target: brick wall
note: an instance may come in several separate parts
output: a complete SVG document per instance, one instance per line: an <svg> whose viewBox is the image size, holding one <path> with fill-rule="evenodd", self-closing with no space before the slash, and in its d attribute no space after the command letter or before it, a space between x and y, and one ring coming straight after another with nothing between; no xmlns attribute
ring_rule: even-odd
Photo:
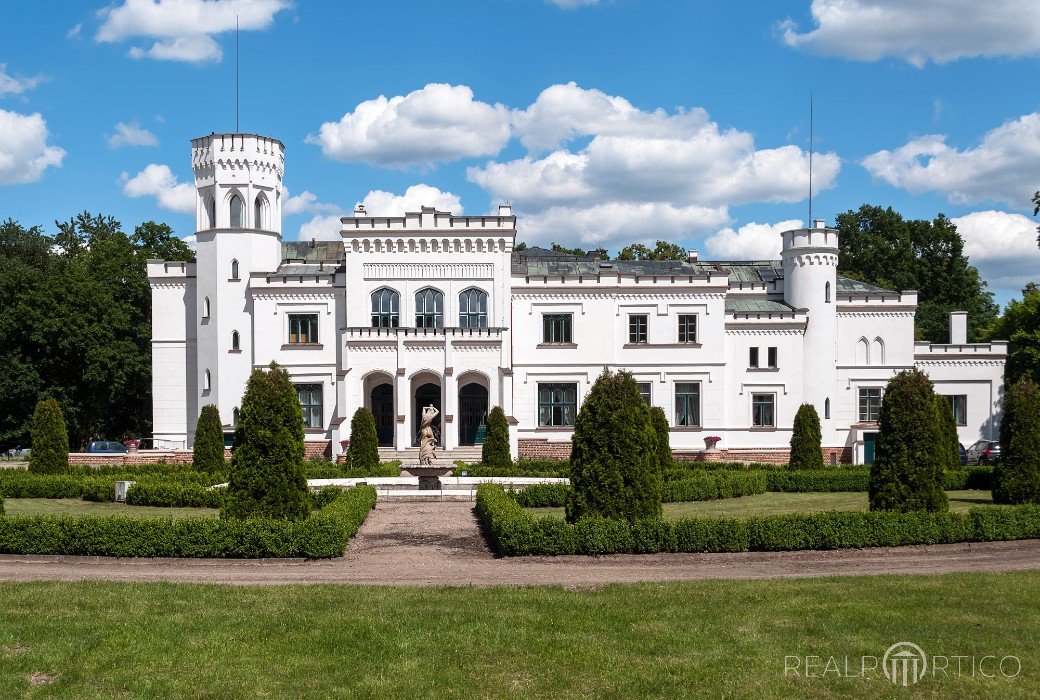
<svg viewBox="0 0 1040 700"><path fill-rule="evenodd" d="M722 449L712 453L700 451L676 451L672 453L676 460L693 461L723 461L769 463L779 464L788 462L790 458L790 449L732 448L734 449ZM822 451L825 466L832 464L832 455L836 464L848 464L852 462L852 448L838 447L825 447Z"/></svg>
<svg viewBox="0 0 1040 700"><path fill-rule="evenodd" d="M547 439L518 439L518 459L570 459L572 445L571 440L551 442Z"/></svg>
<svg viewBox="0 0 1040 700"><path fill-rule="evenodd" d="M305 459L322 458L327 459L331 459L331 440L325 440L323 441L305 441Z"/></svg>
<svg viewBox="0 0 1040 700"><path fill-rule="evenodd" d="M99 466L111 465L122 466L144 464L151 464L163 462L170 464L191 464L193 457L192 450L158 451L149 450L122 454L69 453L69 464ZM320 457L331 460L331 440L305 442L305 459ZM226 461L231 459L231 449L225 448L224 455Z"/></svg>

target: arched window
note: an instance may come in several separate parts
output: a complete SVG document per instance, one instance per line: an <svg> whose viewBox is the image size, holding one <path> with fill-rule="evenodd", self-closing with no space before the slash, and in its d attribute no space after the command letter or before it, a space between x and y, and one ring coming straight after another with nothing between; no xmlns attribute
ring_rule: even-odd
<svg viewBox="0 0 1040 700"><path fill-rule="evenodd" d="M204 375L204 379L203 390L207 392L211 390L211 373L209 369L207 369Z"/></svg>
<svg viewBox="0 0 1040 700"><path fill-rule="evenodd" d="M240 410L238 407L234 407L232 413L232 425L237 427L239 420Z"/></svg>
<svg viewBox="0 0 1040 700"><path fill-rule="evenodd" d="M436 289L426 288L415 293L415 324L417 328L443 328L443 294Z"/></svg>
<svg viewBox="0 0 1040 700"><path fill-rule="evenodd" d="M383 288L373 292L371 296L372 306L372 327L399 327L399 294L391 289Z"/></svg>
<svg viewBox="0 0 1040 700"><path fill-rule="evenodd" d="M235 280L239 280L239 263L237 259L232 261L231 266L231 279Z"/></svg>
<svg viewBox="0 0 1040 700"><path fill-rule="evenodd" d="M825 399L824 414L824 419L830 419L830 401L829 397Z"/></svg>
<svg viewBox="0 0 1040 700"><path fill-rule="evenodd" d="M204 298L202 318L207 319L210 317L211 307L209 296Z"/></svg>
<svg viewBox="0 0 1040 700"><path fill-rule="evenodd" d="M234 351L240 351L240 336L238 330L232 332L231 341L231 349Z"/></svg>
<svg viewBox="0 0 1040 700"><path fill-rule="evenodd" d="M459 298L460 308L459 326L465 328L488 328L488 295L483 290L472 288L462 292Z"/></svg>
<svg viewBox="0 0 1040 700"><path fill-rule="evenodd" d="M204 203L205 213L207 217L207 228L212 229L216 227L215 202L213 198L206 196Z"/></svg>
<svg viewBox="0 0 1040 700"><path fill-rule="evenodd" d="M825 303L831 303L831 285L828 281L825 286Z"/></svg>
<svg viewBox="0 0 1040 700"><path fill-rule="evenodd" d="M253 228L258 229L264 229L263 220L263 210L262 195L258 195L254 202L254 211Z"/></svg>
<svg viewBox="0 0 1040 700"><path fill-rule="evenodd" d="M239 195L235 194L231 197L229 205L230 211L230 228L243 228L243 209L244 207L242 199Z"/></svg>

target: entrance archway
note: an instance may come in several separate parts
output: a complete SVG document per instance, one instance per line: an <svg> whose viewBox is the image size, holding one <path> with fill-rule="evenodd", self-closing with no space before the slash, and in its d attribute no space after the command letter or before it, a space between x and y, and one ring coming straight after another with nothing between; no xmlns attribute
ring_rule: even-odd
<svg viewBox="0 0 1040 700"><path fill-rule="evenodd" d="M422 411L424 407L432 405L443 413L441 398L441 388L437 384L425 383L415 389L413 412L414 420L412 424L413 428L412 444L417 447L419 443L418 432L422 419ZM442 445L441 436L441 417L439 413L432 426L438 446Z"/></svg>
<svg viewBox="0 0 1040 700"><path fill-rule="evenodd" d="M394 410L394 393L393 386L387 382L373 387L370 398L371 410L375 420L378 446L394 446L394 439L395 415Z"/></svg>
<svg viewBox="0 0 1040 700"><path fill-rule="evenodd" d="M477 428L485 422L488 409L488 390L482 385L475 383L463 385L459 391L459 445L475 445Z"/></svg>

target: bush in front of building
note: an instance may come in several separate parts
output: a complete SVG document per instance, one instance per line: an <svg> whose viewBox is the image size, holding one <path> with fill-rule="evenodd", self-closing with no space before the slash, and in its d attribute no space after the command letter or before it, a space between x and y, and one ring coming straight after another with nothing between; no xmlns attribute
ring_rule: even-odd
<svg viewBox="0 0 1040 700"><path fill-rule="evenodd" d="M915 511L942 512L949 508L943 487L946 443L937 418L935 396L932 383L917 367L897 373L888 383L880 411L875 460L871 466L869 492L870 510Z"/></svg>
<svg viewBox="0 0 1040 700"><path fill-rule="evenodd" d="M805 469L824 469L824 463L822 453L822 436L819 416L814 406L809 403L803 403L795 414L792 436L790 442L790 454L789 467L794 470Z"/></svg>
<svg viewBox="0 0 1040 700"><path fill-rule="evenodd" d="M67 472L69 467L68 457L69 447L67 428L60 406L54 398L46 398L39 401L34 412L30 433L32 442L29 461L29 470L34 473L43 474L59 474Z"/></svg>
<svg viewBox="0 0 1040 700"><path fill-rule="evenodd" d="M1029 378L1023 378L1006 389L1003 404L1003 413L1000 429L1001 456L994 469L993 488L994 502L1006 504L1040 503L1040 387Z"/></svg>
<svg viewBox="0 0 1040 700"><path fill-rule="evenodd" d="M661 517L661 473L657 450L657 438L648 407L632 374L625 371L613 373L605 369L593 385L575 420L570 475L572 491L566 506L567 521L574 522L587 517L600 517L627 520Z"/></svg>
<svg viewBox="0 0 1040 700"><path fill-rule="evenodd" d="M346 455L346 463L349 468L356 470L369 470L379 468L378 439L374 417L370 410L364 407L359 407L355 412L351 420L349 444Z"/></svg>
<svg viewBox="0 0 1040 700"><path fill-rule="evenodd" d="M202 407L197 423L193 446L192 465L194 470L202 472L223 472L225 469L223 429L218 408L214 405L210 404Z"/></svg>
<svg viewBox="0 0 1040 700"><path fill-rule="evenodd" d="M659 468L663 478L664 473L674 467L674 460L670 445L670 429L666 415L663 409L655 406L650 408L650 414L651 422L657 438L657 456Z"/></svg>
<svg viewBox="0 0 1040 700"><path fill-rule="evenodd" d="M235 434L235 448L232 455L229 484L220 517L227 519L263 518L297 520L306 517L310 509L310 499L303 465L304 449L304 434L302 410L295 390L286 371L273 362L268 372L258 368L251 373L242 402Z"/></svg>
<svg viewBox="0 0 1040 700"><path fill-rule="evenodd" d="M956 423L951 402L948 397L941 395L935 395L935 404L936 418L942 446L942 456L945 471L957 470L961 468L960 446Z"/></svg>
<svg viewBox="0 0 1040 700"><path fill-rule="evenodd" d="M503 409L496 405L489 413L486 424L485 440L482 446L481 463L486 466L497 469L506 468L512 466L512 459L510 447L509 425Z"/></svg>

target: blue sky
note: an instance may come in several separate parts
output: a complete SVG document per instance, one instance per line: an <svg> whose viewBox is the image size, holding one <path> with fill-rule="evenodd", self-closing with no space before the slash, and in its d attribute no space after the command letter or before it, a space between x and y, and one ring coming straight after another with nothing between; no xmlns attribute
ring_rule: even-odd
<svg viewBox="0 0 1040 700"><path fill-rule="evenodd" d="M662 238L699 248L707 258L777 257L778 230L806 220L809 91L815 100L815 214L825 219L866 202L892 206L908 217L956 217L972 258L1003 302L1039 273L1040 259L1029 197L1040 185L1040 94L1035 90L1040 57L1040 2L957 0L808 0L744 2L682 2L671 0L444 0L437 2L321 2L314 0L122 0L114 2L23 3L8 9L0 42L0 216L47 227L84 209L115 215L128 230L145 219L165 220L183 237L193 233L189 139L235 128L234 15L241 19L241 130L276 136L286 144L286 238L335 236L337 217L363 201L371 213L394 214L426 203L479 215L508 199L520 217L521 240L610 247Z"/></svg>

